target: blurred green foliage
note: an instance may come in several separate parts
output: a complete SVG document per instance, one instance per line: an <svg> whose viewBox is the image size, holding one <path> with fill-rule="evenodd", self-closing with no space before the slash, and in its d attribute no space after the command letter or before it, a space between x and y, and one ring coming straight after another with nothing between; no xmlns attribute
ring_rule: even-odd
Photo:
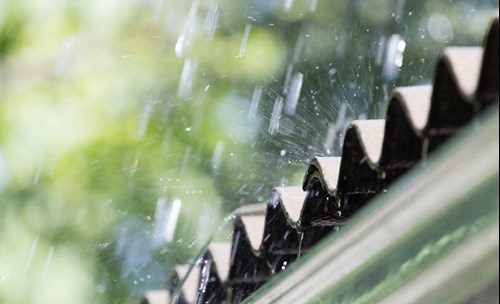
<svg viewBox="0 0 500 304"><path fill-rule="evenodd" d="M380 116L386 97L378 85L390 88L399 83L413 84L429 81L436 52L451 42L480 44L487 19L498 1L483 1L473 18L469 16L473 1L441 1L407 2L404 10L399 7L403 1L234 1L230 0L208 1L117 1L6 1L0 0L0 303L134 303L144 289L162 287L173 262L183 262L196 256L225 214L241 204L264 200L271 186L281 184L299 184L305 162L313 154L337 154L340 146L322 148L328 125L337 119L342 103L351 100L346 122L361 115ZM277 136L266 134L275 98L281 95L289 67L305 74L298 114L286 117ZM405 64L393 79L380 78L383 67L376 64L374 58L382 38L395 33L406 37ZM154 245L154 229L166 219L155 218L162 198L171 209L173 200L180 200L181 206L174 239ZM454 38L433 41L425 30L427 17L436 11L446 15L455 33ZM255 116L249 115L253 92L256 85L266 88ZM356 81L356 87L345 86Z"/></svg>

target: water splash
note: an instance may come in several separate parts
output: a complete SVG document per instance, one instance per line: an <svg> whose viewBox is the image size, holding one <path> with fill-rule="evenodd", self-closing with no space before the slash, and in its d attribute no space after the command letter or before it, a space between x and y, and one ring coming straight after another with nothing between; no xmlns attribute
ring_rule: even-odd
<svg viewBox="0 0 500 304"><path fill-rule="evenodd" d="M303 232L300 232L299 245L298 250L297 261L300 260L301 255L302 251L302 246L303 242L304 234Z"/></svg>
<svg viewBox="0 0 500 304"><path fill-rule="evenodd" d="M281 267L281 269L282 271L286 269L288 263L285 261L284 261Z"/></svg>
<svg viewBox="0 0 500 304"><path fill-rule="evenodd" d="M237 232L234 236L232 243L233 248L231 249L230 264L231 266L235 264L234 263L236 253L235 246L237 246L238 243L239 245L239 240L241 236L241 233L239 232Z"/></svg>
<svg viewBox="0 0 500 304"><path fill-rule="evenodd" d="M330 83L330 85L332 85L336 82L335 75L336 75L338 71L337 69L332 67L333 68L330 68L328 72L328 76Z"/></svg>
<svg viewBox="0 0 500 304"><path fill-rule="evenodd" d="M428 162L428 158L430 141L428 138L424 138L423 144L422 147L422 158L421 165L422 167L426 167Z"/></svg>

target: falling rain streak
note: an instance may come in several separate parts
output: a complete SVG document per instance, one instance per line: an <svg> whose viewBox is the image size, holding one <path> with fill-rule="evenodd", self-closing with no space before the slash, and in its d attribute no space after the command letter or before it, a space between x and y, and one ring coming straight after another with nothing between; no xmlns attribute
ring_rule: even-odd
<svg viewBox="0 0 500 304"><path fill-rule="evenodd" d="M290 88L286 91L288 91L288 93L286 101L285 113L289 115L294 115L298 104L302 87L304 77L302 73L295 73L291 81L290 82Z"/></svg>
<svg viewBox="0 0 500 304"><path fill-rule="evenodd" d="M309 9L310 13L312 13L316 12L317 4L318 4L318 0L310 0L310 4Z"/></svg>
<svg viewBox="0 0 500 304"><path fill-rule="evenodd" d="M250 34L251 28L251 24L247 24L245 28L238 56L239 58L243 57L246 51L248 40Z"/></svg>
<svg viewBox="0 0 500 304"><path fill-rule="evenodd" d="M333 148L334 143L336 136L337 131L336 124L334 123L329 123L328 126L327 133L323 148L325 149L326 154L330 155Z"/></svg>
<svg viewBox="0 0 500 304"><path fill-rule="evenodd" d="M148 99L145 103L142 113L140 117L139 123L137 131L137 138L143 138L146 132L147 128L153 108L153 105L159 101Z"/></svg>
<svg viewBox="0 0 500 304"><path fill-rule="evenodd" d="M178 57L183 57L188 49L192 44L194 40L195 36L197 18L198 6L198 2L194 1L191 7L187 17L183 29L182 29L175 46L175 52Z"/></svg>
<svg viewBox="0 0 500 304"><path fill-rule="evenodd" d="M212 41L216 31L220 12L218 6L213 4L210 4L205 21L204 26L204 31L206 35L206 39L207 43Z"/></svg>
<svg viewBox="0 0 500 304"><path fill-rule="evenodd" d="M283 7L285 12L287 13L291 12L292 8L293 8L293 4L294 0L284 0L284 2Z"/></svg>
<svg viewBox="0 0 500 304"><path fill-rule="evenodd" d="M183 99L188 99L191 95L194 83L194 80L197 68L197 63L194 61L190 59L186 59L183 68L180 80L178 92L179 92L179 97Z"/></svg>
<svg viewBox="0 0 500 304"><path fill-rule="evenodd" d="M38 236L36 236L33 240L28 254L27 261L25 267L25 271L28 271L31 265L34 253L36 249L38 241Z"/></svg>
<svg viewBox="0 0 500 304"><path fill-rule="evenodd" d="M2 150L0 150L0 190L1 192L4 188L9 182L10 176L9 178L7 163L2 152Z"/></svg>
<svg viewBox="0 0 500 304"><path fill-rule="evenodd" d="M214 150L211 162L211 164L213 171L217 171L220 167L222 160L224 150L225 146L224 142L220 141L218 141Z"/></svg>
<svg viewBox="0 0 500 304"><path fill-rule="evenodd" d="M398 34L394 34L389 37L387 42L387 46L385 52L385 59L383 63L383 69L382 73L386 79L394 79L398 73L398 69L402 67L403 61L404 51L406 47L406 43L402 37ZM378 57L380 58L380 54Z"/></svg>
<svg viewBox="0 0 500 304"><path fill-rule="evenodd" d="M173 241L175 234L177 223L179 216L182 203L179 199L175 199L172 204L171 210L168 218L166 227L165 232L165 239L168 243L169 242Z"/></svg>
<svg viewBox="0 0 500 304"><path fill-rule="evenodd" d="M154 215L155 222L153 236L155 246L160 246L164 244L165 240L166 220L168 217L168 212L169 210L167 204L167 200L165 197L161 197L157 200L156 209Z"/></svg>
<svg viewBox="0 0 500 304"><path fill-rule="evenodd" d="M57 76L62 76L66 70L67 67L69 62L70 58L76 39L74 36L70 36L72 37L67 38L65 42L58 60L56 65L54 69L54 75Z"/></svg>
<svg viewBox="0 0 500 304"><path fill-rule="evenodd" d="M285 95L288 94L288 90L290 85L291 77L292 79L293 68L293 64L289 64L287 67L287 70L285 75L285 79L283 87L283 92Z"/></svg>
<svg viewBox="0 0 500 304"><path fill-rule="evenodd" d="M331 154L335 149L337 134L340 131L342 131L341 128L348 123L346 118L347 112L347 103L342 103L338 112L336 122L328 124L327 134L324 142L323 147L326 153L327 154Z"/></svg>
<svg viewBox="0 0 500 304"><path fill-rule="evenodd" d="M51 261L52 261L52 257L54 252L54 246L51 246L49 249L49 250L45 264L44 269L43 275L44 277L47 276L47 275Z"/></svg>
<svg viewBox="0 0 500 304"><path fill-rule="evenodd" d="M178 219L182 203L179 199L175 199L170 205L165 197L160 197L157 202L155 213L155 228L153 236L156 240L155 245L160 246L166 243L172 242L174 238Z"/></svg>
<svg viewBox="0 0 500 304"><path fill-rule="evenodd" d="M272 115L271 117L269 126L268 131L270 135L274 135L277 134L279 128L279 124L282 113L283 107L283 98L280 96L276 98L273 109Z"/></svg>
<svg viewBox="0 0 500 304"><path fill-rule="evenodd" d="M253 119L256 118L260 101L262 96L263 90L261 86L259 85L257 85L254 90L254 91L251 102L249 111L248 116L249 119Z"/></svg>
<svg viewBox="0 0 500 304"><path fill-rule="evenodd" d="M154 19L157 23L160 20L161 14L163 8L163 4L164 0L156 0L155 3L155 7L154 12L155 10Z"/></svg>
<svg viewBox="0 0 500 304"><path fill-rule="evenodd" d="M193 147L189 146L187 147L186 147L181 165L179 172L182 174L184 174L185 173L191 158L191 154L192 148Z"/></svg>

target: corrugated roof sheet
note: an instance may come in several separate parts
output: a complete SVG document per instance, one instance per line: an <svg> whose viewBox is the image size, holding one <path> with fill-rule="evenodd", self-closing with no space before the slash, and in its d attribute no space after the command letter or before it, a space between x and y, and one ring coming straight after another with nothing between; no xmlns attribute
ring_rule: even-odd
<svg viewBox="0 0 500 304"><path fill-rule="evenodd" d="M385 190L395 180L419 162L491 104L498 101L498 77L498 16L493 22L485 41L485 47L453 47L445 49L438 62L433 86L400 87L391 93L385 120L366 120L354 121L346 130L341 157L316 157L312 159L305 175L302 187L279 187L274 189L267 203L244 206L233 213L235 217L232 243L214 243L207 248L203 258L190 272L181 289L181 295L173 302L180 303L221 303L227 300L232 303L240 302L299 257L305 251L327 235L337 230L348 221L349 217L376 195ZM160 291L146 292L147 303L168 299L168 294ZM179 268L176 274L179 278L185 276L185 268Z"/></svg>

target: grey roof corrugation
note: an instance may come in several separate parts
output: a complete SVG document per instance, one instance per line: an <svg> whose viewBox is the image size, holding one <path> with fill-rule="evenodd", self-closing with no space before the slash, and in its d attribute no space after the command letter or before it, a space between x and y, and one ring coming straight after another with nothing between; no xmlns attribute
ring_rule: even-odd
<svg viewBox="0 0 500 304"><path fill-rule="evenodd" d="M423 159L462 127L471 121L475 115L493 103L498 102L499 62L498 16L493 22L485 41L485 47L453 47L445 49L437 65L433 86L402 87L394 90L390 98L385 120L373 120L355 121L347 128L341 157L314 157L310 163L302 187L283 187L275 188L266 204L256 204L243 207L234 212L235 217L232 243L209 245L202 261L196 265L182 289L182 295L176 303L221 303L230 296L230 303L238 303L291 263L314 244L346 223L350 216L399 177ZM157 291L146 294L146 298L165 297Z"/></svg>

